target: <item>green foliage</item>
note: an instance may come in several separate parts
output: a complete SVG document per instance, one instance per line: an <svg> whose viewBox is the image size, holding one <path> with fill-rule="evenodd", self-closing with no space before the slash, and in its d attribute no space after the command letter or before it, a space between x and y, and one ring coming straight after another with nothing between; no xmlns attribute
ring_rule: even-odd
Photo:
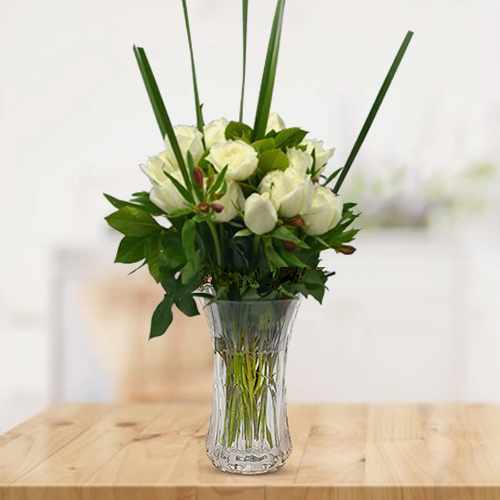
<svg viewBox="0 0 500 500"><path fill-rule="evenodd" d="M104 193L104 197L108 200L110 204L119 209L123 207L133 207L138 208L150 214L155 216L163 214L163 211L150 202L149 197L149 193L145 192L139 192L132 195L132 201L124 201L114 197L108 194Z"/></svg>
<svg viewBox="0 0 500 500"><path fill-rule="evenodd" d="M126 236L138 237L147 236L161 229L161 226L155 221L151 215L139 208L131 206L124 206L117 211L106 217L106 220L110 226Z"/></svg>
<svg viewBox="0 0 500 500"><path fill-rule="evenodd" d="M275 142L273 138L266 138L256 141L252 144L253 147L259 154L269 150L276 149L276 145Z"/></svg>
<svg viewBox="0 0 500 500"><path fill-rule="evenodd" d="M195 280L183 284L180 278L176 278L173 273L169 273L164 276L161 283L165 291L164 298L154 311L151 323L150 338L158 337L164 334L173 319L172 308L174 304L185 314L189 316L194 316L199 314L196 304L193 298L194 291L200 284Z"/></svg>
<svg viewBox="0 0 500 500"><path fill-rule="evenodd" d="M225 177L227 170L228 166L225 166L218 174L215 180L208 190L208 199L212 199L213 195L216 194L223 185L225 181Z"/></svg>
<svg viewBox="0 0 500 500"><path fill-rule="evenodd" d="M193 87L195 103L195 108L197 124L197 127L200 132L204 132L203 131L204 122L202 112L202 106L200 102L197 80L192 41L189 19L186 0L182 0L183 10L188 41L190 56L192 76Z"/></svg>
<svg viewBox="0 0 500 500"><path fill-rule="evenodd" d="M403 41L385 78L373 104L349 155L338 179L333 189L334 193L338 193L361 147L372 124L395 75L413 35L413 32L408 31Z"/></svg>
<svg viewBox="0 0 500 500"><path fill-rule="evenodd" d="M283 14L285 5L285 0L278 0L276 7L273 23L269 40L264 68L261 83L252 140L257 140L262 139L265 135L268 119L270 111L275 81L278 59L283 18Z"/></svg>
<svg viewBox="0 0 500 500"><path fill-rule="evenodd" d="M285 170L289 165L289 161L287 155L282 151L278 149L270 149L261 153L259 159L258 168L263 175L271 171L276 170Z"/></svg>
<svg viewBox="0 0 500 500"><path fill-rule="evenodd" d="M134 52L141 75L155 115L163 140L167 136L183 176L186 186L189 187L190 181L183 156L176 137L174 129L157 85L156 81L145 52L143 48L134 46Z"/></svg>
<svg viewBox="0 0 500 500"><path fill-rule="evenodd" d="M227 126L225 130L225 136L227 140L242 140L248 143L251 141L253 131L252 131L251 127L241 122L231 121Z"/></svg>
<svg viewBox="0 0 500 500"><path fill-rule="evenodd" d="M182 230L182 243L187 262L186 263L182 270L182 282L185 284L193 280L194 278L200 270L200 256L196 246L196 222L192 219L188 219L184 224Z"/></svg>
<svg viewBox="0 0 500 500"><path fill-rule="evenodd" d="M292 128L288 128L278 132L274 139L276 147L284 149L298 146L304 139L308 132L297 127Z"/></svg>
<svg viewBox="0 0 500 500"><path fill-rule="evenodd" d="M277 239L291 242L297 246L306 249L311 248L290 229L284 226L279 226L271 232L271 237Z"/></svg>
<svg viewBox="0 0 500 500"><path fill-rule="evenodd" d="M128 264L142 261L145 257L145 239L142 237L135 237L125 236L120 242L115 259L115 262L120 263L124 263Z"/></svg>
<svg viewBox="0 0 500 500"><path fill-rule="evenodd" d="M165 294L164 298L156 308L152 316L151 322L150 333L149 338L151 339L163 335L171 323L173 318L172 310L172 301L169 295Z"/></svg>
<svg viewBox="0 0 500 500"><path fill-rule="evenodd" d="M108 224L123 235L118 247L115 261L124 264L140 264L133 272L147 265L150 274L164 288L164 297L152 315L150 338L163 335L172 321L172 306L176 307L189 317L199 314L194 297L207 296L202 286L210 283L215 295L208 294L208 299L245 300L274 300L304 296L322 302L328 278L333 274L320 266L320 252L331 249L340 254L352 254L356 249L350 245L359 231L352 226L358 216L353 202L344 204L341 220L333 229L319 236L306 235L300 216L288 220L281 217L276 228L268 234L256 235L246 228L241 211L229 223L217 224L215 214L220 212L220 200L228 189L227 166L218 173L208 159L206 149L196 165L190 152L184 157L144 49L134 46L134 53L163 140L168 139L183 179L164 172L188 205L168 215L152 203L147 192L136 192L128 202L106 194L106 198L116 210L105 218ZM258 190L260 181L266 173L276 170L284 171L289 165L287 148L307 149L302 143L308 132L298 127L266 132L275 84L285 0L277 0L264 66L253 128L243 122L246 67L248 0L242 0L243 42L243 65L239 121L231 121L225 129L226 140L241 140L253 147L258 154L259 162L255 173L239 185L245 196ZM412 33L408 32L394 60L344 166L323 179L324 187L336 179L334 193L338 192L369 130L411 39ZM182 0L191 64L197 127L202 132L204 123L198 89L187 2ZM321 177L313 150L313 166L309 174L315 183ZM155 218L166 217L171 226L160 225Z"/></svg>
<svg viewBox="0 0 500 500"><path fill-rule="evenodd" d="M248 0L242 0L242 32L243 38L242 43L243 54L242 61L242 75L241 96L240 101L239 120L241 123L243 119L244 101L245 90L246 70L246 64L247 42L247 35L248 13Z"/></svg>

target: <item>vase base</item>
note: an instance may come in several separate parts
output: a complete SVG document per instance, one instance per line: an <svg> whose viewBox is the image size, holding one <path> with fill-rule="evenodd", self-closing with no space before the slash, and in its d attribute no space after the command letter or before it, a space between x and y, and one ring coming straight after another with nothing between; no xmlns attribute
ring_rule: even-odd
<svg viewBox="0 0 500 500"><path fill-rule="evenodd" d="M268 450L264 451L255 449L237 450L239 449L229 449L219 446L207 454L215 468L223 472L245 475L253 475L264 474L274 472L283 466L290 453L284 453L279 450Z"/></svg>

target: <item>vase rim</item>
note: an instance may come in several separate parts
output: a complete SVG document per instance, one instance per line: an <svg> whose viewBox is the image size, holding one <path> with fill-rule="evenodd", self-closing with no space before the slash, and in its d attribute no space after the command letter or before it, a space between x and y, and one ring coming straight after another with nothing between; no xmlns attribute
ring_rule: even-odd
<svg viewBox="0 0 500 500"><path fill-rule="evenodd" d="M236 300L231 300L221 299L223 300L215 299L208 299L208 305L213 303L222 304L274 304L285 303L299 303L302 297L298 295L292 298L282 299L258 300L260 299Z"/></svg>

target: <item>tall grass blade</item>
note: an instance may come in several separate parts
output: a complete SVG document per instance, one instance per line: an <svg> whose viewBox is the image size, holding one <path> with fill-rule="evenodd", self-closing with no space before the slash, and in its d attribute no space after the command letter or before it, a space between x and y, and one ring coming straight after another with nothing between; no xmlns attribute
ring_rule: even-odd
<svg viewBox="0 0 500 500"><path fill-rule="evenodd" d="M180 147L176 138L175 132L158 88L156 81L145 52L143 48L134 46L133 48L137 63L158 124L163 139L168 138L187 187L190 185L190 181Z"/></svg>
<svg viewBox="0 0 500 500"><path fill-rule="evenodd" d="M373 104L345 164L333 189L333 193L338 193L358 153L382 103L387 91L390 86L413 35L413 31L408 31L385 78Z"/></svg>
<svg viewBox="0 0 500 500"><path fill-rule="evenodd" d="M239 122L243 122L244 100L245 89L246 71L246 65L247 43L247 35L248 13L248 0L242 0L242 33L243 37L242 44L243 42L242 76L241 96L240 101Z"/></svg>
<svg viewBox="0 0 500 500"><path fill-rule="evenodd" d="M258 140L264 137L270 110L275 80L279 51L285 0L278 0L276 7L272 28L269 40L265 63L261 83L257 108L254 126L253 141Z"/></svg>
<svg viewBox="0 0 500 500"><path fill-rule="evenodd" d="M194 94L197 125L198 130L203 133L204 122L202 110L202 107L200 103L198 88L195 65L191 34L187 4L186 0L182 0L183 10L190 54L191 65L193 86Z"/></svg>

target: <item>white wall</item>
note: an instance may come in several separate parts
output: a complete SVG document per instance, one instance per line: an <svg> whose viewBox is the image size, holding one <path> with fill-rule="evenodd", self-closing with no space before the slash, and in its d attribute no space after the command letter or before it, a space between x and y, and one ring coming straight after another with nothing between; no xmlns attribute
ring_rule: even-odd
<svg viewBox="0 0 500 500"><path fill-rule="evenodd" d="M66 1L0 0L0 40L2 51L0 98L0 130L3 180L0 225L2 229L0 299L2 347L0 361L4 394L13 389L9 381L17 369L44 384L49 357L47 352L52 273L50 264L54 249L66 246L95 245L107 238L102 216L108 210L100 195L104 190L122 196L148 185L136 166L162 146L133 58L132 43L142 44L147 50L165 96L169 112L176 123L194 122L187 49L179 2L151 0ZM385 165L409 165L420 172L437 169L453 170L475 160L499 160L500 72L498 61L500 3L494 0L377 1L288 0L274 108L280 111L290 125L299 124L337 148L337 167L344 160L406 29L413 29L416 35L359 159L359 164L382 170ZM190 5L201 92L207 118L236 116L240 77L240 3L233 0L191 0ZM247 120L252 120L272 11L272 1L256 0L250 2ZM36 388L33 407L37 407L44 398Z"/></svg>

